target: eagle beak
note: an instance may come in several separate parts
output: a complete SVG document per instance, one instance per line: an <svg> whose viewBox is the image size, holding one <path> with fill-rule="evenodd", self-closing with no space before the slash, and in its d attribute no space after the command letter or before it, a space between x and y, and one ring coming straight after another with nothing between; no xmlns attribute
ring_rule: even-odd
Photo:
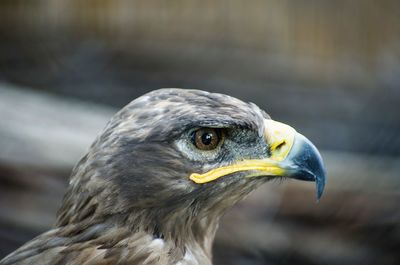
<svg viewBox="0 0 400 265"><path fill-rule="evenodd" d="M325 186L326 176L326 172L322 158L319 152L310 140L301 134L296 132L293 128L285 124L271 120L265 120L265 130L264 135L267 142L270 146L270 150L271 154L270 158L278 163L278 167L284 169L280 175L295 179L316 182L316 196L318 201L322 195Z"/></svg>
<svg viewBox="0 0 400 265"><path fill-rule="evenodd" d="M194 173L190 175L190 179L196 183L201 184L213 181L221 177L237 172L248 172L245 177L249 178L263 176L276 177L286 177L301 180L316 182L316 196L318 201L321 197L324 189L326 176L325 168L320 154L314 145L305 137L297 132L291 127L285 124L271 120L265 120L264 138L269 147L269 157L262 159L257 159L245 160L229 165L216 168L202 174Z"/></svg>

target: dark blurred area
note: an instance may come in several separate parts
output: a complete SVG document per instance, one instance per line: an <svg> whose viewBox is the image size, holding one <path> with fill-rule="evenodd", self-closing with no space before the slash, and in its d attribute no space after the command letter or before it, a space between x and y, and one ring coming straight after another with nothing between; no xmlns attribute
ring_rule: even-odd
<svg viewBox="0 0 400 265"><path fill-rule="evenodd" d="M290 124L313 141L321 150L327 165L329 177L325 194L319 203L315 203L314 188L311 183L267 183L223 217L215 244L214 259L216 265L301 264L400 264L400 250L400 1L331 1L306 0L294 1L239 1L235 0L209 1L137 1L117 0L79 1L47 0L33 1L1 0L0 5L0 258L51 226L65 189L70 171L114 112L141 94L162 87L195 88L228 94L255 103L264 109L275 119Z"/></svg>

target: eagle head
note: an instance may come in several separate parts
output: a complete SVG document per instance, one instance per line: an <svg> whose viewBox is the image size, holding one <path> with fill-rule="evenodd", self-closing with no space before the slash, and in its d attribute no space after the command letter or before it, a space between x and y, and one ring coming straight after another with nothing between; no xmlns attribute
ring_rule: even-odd
<svg viewBox="0 0 400 265"><path fill-rule="evenodd" d="M174 226L185 225L193 220L207 218L216 219L227 209L259 185L269 180L279 178L288 178L315 181L317 188L317 199L321 197L325 182L325 172L320 154L311 142L291 127L273 120L262 110L252 103L246 103L230 96L197 90L171 89L160 89L144 95L134 100L114 116L73 171L68 191L58 217L58 226L80 221L84 218L104 219L115 215L136 213L135 225L140 223L153 233L170 234L175 230Z"/></svg>
<svg viewBox="0 0 400 265"><path fill-rule="evenodd" d="M317 182L317 200L322 194L325 182L325 172L321 156L312 143L290 126L273 120L257 106L226 95L205 92L200 90L160 89L139 97L115 114L73 170L69 186L58 214L55 228L43 234L5 258L0 264L57 264L61 263L82 264L211 264L211 246L218 224L219 217L229 208L261 184L272 179L290 178Z"/></svg>

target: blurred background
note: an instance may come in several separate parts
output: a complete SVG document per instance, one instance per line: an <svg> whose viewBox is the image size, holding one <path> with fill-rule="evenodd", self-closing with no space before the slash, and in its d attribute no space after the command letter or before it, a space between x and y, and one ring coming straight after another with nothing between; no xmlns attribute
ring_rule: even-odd
<svg viewBox="0 0 400 265"><path fill-rule="evenodd" d="M255 103L264 109L275 119L290 124L307 136L320 148L327 165L329 177L325 194L319 203L315 202L313 183L290 182L266 184L229 212L222 222L215 242L214 261L216 265L301 264L400 264L400 2L395 0L371 1L268 0L262 1L212 0L194 1L99 0L84 1L42 0L34 1L0 0L0 258L35 236L51 227L71 170L112 114L138 96L148 91L163 87L195 88L224 93Z"/></svg>

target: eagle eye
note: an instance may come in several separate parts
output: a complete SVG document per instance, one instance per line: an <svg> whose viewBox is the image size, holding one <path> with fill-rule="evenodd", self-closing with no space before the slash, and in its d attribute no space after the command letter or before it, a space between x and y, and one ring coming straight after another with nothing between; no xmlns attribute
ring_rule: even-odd
<svg viewBox="0 0 400 265"><path fill-rule="evenodd" d="M221 129L213 128L200 128L192 133L192 142L197 149L207 151L217 148L223 137L223 134Z"/></svg>

